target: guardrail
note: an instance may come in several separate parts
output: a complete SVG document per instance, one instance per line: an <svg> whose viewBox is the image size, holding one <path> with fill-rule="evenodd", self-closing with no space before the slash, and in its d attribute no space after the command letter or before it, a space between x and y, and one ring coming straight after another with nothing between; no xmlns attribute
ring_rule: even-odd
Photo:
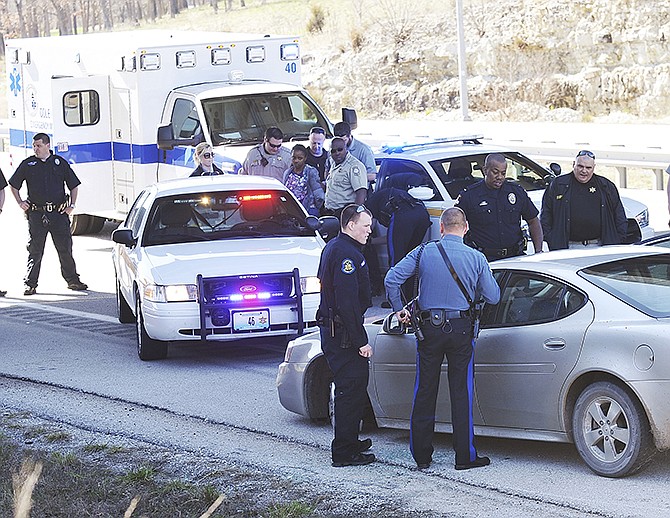
<svg viewBox="0 0 670 518"><path fill-rule="evenodd" d="M546 162L572 162L577 152L582 149L588 149L596 154L598 164L616 168L618 175L618 187L627 188L629 168L648 170L655 175L655 189L664 189L665 170L670 163L670 143L667 138L668 125L574 123L458 122L403 120L359 121L359 127L355 134L360 140L380 142L386 137L389 141L408 142L421 138L438 138L456 134L484 134L486 140L499 145L513 148L539 161Z"/></svg>

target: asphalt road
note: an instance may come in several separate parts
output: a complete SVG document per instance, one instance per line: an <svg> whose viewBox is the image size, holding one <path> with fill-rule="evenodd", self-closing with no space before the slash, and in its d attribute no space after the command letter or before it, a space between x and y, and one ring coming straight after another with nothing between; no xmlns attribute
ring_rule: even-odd
<svg viewBox="0 0 670 518"><path fill-rule="evenodd" d="M99 236L75 237L75 257L83 281L89 284L90 292L70 292L60 275L54 249L49 243L37 295L24 298L22 291L27 235L26 222L11 198L0 216L0 235L4 244L0 286L10 292L0 303L0 391L4 405L85 429L118 435L250 465L296 480L321 484L351 498L395 502L401 509L425 511L430 515L483 516L495 513L501 516L664 516L670 512L670 458L662 454L642 473L625 479L611 480L597 477L582 463L572 445L482 438L478 448L493 459L491 467L465 472L454 471L450 435L438 436L434 466L425 472L417 472L408 450L408 432L380 429L371 433L379 463L361 468L333 469L329 462L330 426L314 423L285 411L278 402L275 385L277 366L283 357L283 348L257 340L217 345L172 345L167 361L141 362L136 353L133 325L120 325L114 318L114 280L110 256L112 224L108 224ZM387 312L376 307L374 315Z"/></svg>

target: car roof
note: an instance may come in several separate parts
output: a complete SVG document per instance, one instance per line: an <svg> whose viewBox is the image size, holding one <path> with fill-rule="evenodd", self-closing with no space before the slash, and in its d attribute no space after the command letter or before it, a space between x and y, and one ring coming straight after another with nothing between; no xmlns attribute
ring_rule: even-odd
<svg viewBox="0 0 670 518"><path fill-rule="evenodd" d="M242 175L225 174L207 176L189 177L164 181L157 183L152 186L157 196L167 196L180 194L197 193L205 191L220 190L286 190L285 186L277 180L269 177Z"/></svg>
<svg viewBox="0 0 670 518"><path fill-rule="evenodd" d="M611 245L594 248L560 250L500 260L491 263L491 268L501 267L505 269L512 269L519 267L535 270L549 271L553 268L578 270L613 261L638 257L650 256L669 253L667 248L649 246L643 247L631 245Z"/></svg>

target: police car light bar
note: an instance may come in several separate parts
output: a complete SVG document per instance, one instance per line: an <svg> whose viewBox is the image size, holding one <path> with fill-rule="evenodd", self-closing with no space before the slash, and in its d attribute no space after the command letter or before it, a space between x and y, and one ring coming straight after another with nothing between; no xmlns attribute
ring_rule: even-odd
<svg viewBox="0 0 670 518"><path fill-rule="evenodd" d="M453 142L461 142L465 144L481 144L481 139L484 139L483 135L474 134L472 135L468 135L448 137L437 138L427 141L408 144L407 143L398 145L384 145L380 148L380 152L387 154L402 153L408 150L439 145L441 144Z"/></svg>

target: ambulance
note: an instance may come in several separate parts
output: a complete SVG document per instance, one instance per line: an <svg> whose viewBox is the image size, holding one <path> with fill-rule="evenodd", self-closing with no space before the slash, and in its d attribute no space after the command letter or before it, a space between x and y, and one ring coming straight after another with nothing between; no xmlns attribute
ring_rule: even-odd
<svg viewBox="0 0 670 518"><path fill-rule="evenodd" d="M72 225L74 234L99 232L106 219L122 220L143 188L155 182L188 176L195 167L194 149L199 142L208 142L215 149L215 163L228 173L237 173L249 149L262 141L266 127L277 126L283 131L287 143L307 141L310 129L316 125L325 129L327 138L332 137L332 124L319 106L301 86L301 48L297 37L190 31L132 31L43 38L10 39L5 42L8 80L10 150L13 166L32 153L32 138L41 131L50 136L52 150L67 159L82 182ZM345 108L341 118L356 127L356 112Z"/></svg>

